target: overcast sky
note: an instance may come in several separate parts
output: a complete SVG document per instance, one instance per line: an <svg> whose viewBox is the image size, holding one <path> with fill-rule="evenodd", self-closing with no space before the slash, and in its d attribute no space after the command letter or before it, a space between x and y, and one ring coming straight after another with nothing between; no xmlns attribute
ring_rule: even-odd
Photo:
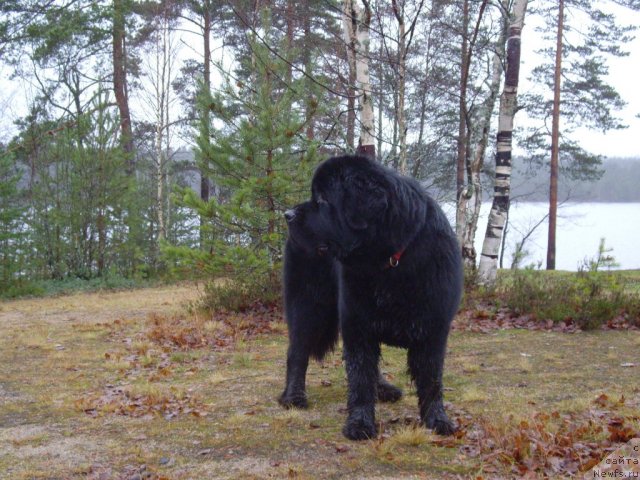
<svg viewBox="0 0 640 480"><path fill-rule="evenodd" d="M628 105L618 114L630 128L604 134L593 131L579 131L576 137L587 151L608 156L625 157L640 157L640 118L635 117L640 113L640 94L638 90L640 75L640 30L636 39L626 48L631 52L628 57L609 59L610 70L609 81L616 88ZM12 121L25 114L26 99L32 96L27 84L8 81L10 70L0 64L0 140L7 141L16 133ZM535 63L532 59L532 52L541 46L536 40L540 37L531 24L525 22L522 38L522 56L523 62L521 70L520 91L526 91L528 73ZM625 23L640 26L640 14L620 7L616 12ZM519 122L527 122L522 110L516 117L515 129Z"/></svg>

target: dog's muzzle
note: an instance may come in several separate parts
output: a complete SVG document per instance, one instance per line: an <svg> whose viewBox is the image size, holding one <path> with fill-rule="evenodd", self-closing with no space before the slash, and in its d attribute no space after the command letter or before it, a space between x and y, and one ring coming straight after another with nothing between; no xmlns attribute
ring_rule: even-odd
<svg viewBox="0 0 640 480"><path fill-rule="evenodd" d="M296 217L296 213L294 209L290 209L284 212L284 216L287 222L288 223L292 222L295 218Z"/></svg>

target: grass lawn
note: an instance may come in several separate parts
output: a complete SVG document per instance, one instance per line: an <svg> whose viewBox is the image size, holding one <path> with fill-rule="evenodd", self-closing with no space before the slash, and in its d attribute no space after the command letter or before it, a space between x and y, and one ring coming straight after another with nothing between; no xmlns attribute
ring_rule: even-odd
<svg viewBox="0 0 640 480"><path fill-rule="evenodd" d="M284 385L286 328L282 320L256 327L261 321L247 316L208 319L186 314L185 306L197 296L195 288L183 285L106 293L77 294L63 297L0 302L0 479L84 479L331 478L508 478L553 476L548 472L576 472L581 466L601 460L616 444L640 432L640 333L636 331L599 331L572 334L518 330L495 330L488 333L452 332L445 374L447 409L465 433L447 440L415 426L418 400L405 372L405 352L398 349L384 348L382 369L389 379L406 390L404 398L396 404L378 406L380 438L354 444L340 434L345 415L346 383L339 350L320 364L312 363L308 376L309 410L283 410L275 400Z"/></svg>

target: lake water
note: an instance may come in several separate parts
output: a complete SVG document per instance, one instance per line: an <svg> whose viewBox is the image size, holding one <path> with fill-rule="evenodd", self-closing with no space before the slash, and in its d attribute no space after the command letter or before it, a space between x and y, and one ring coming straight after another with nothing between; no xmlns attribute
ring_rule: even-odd
<svg viewBox="0 0 640 480"><path fill-rule="evenodd" d="M622 269L640 269L640 203L572 203L559 206L556 239L556 269L576 271L585 260L596 256L601 238L605 238L605 247L613 249L611 254ZM504 268L510 267L516 242L520 241L548 212L548 204L541 202L519 202L511 206L506 251L503 263ZM545 220L534 232L526 242L524 249L529 252L522 265L537 265L539 261L544 269L546 265L546 256L548 224ZM491 205L487 203L482 206L476 241L476 247L479 257L486 228L488 215Z"/></svg>

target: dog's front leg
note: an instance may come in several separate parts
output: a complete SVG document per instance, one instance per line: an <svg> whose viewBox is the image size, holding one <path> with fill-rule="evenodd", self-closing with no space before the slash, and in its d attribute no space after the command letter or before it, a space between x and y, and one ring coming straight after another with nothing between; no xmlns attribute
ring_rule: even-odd
<svg viewBox="0 0 640 480"><path fill-rule="evenodd" d="M421 423L428 428L432 429L439 435L451 435L456 431L456 427L446 414L443 403L443 397L442 376L446 343L442 341L424 345L419 348L409 348L408 357L409 370L416 385L419 403Z"/></svg>
<svg viewBox="0 0 640 480"><path fill-rule="evenodd" d="M344 347L344 357L348 381L348 417L343 429L343 434L348 438L354 440L362 440L376 437L377 431L375 421L375 404L377 392L378 372L378 360L380 353L379 344L362 337L354 338L348 333L343 331Z"/></svg>

